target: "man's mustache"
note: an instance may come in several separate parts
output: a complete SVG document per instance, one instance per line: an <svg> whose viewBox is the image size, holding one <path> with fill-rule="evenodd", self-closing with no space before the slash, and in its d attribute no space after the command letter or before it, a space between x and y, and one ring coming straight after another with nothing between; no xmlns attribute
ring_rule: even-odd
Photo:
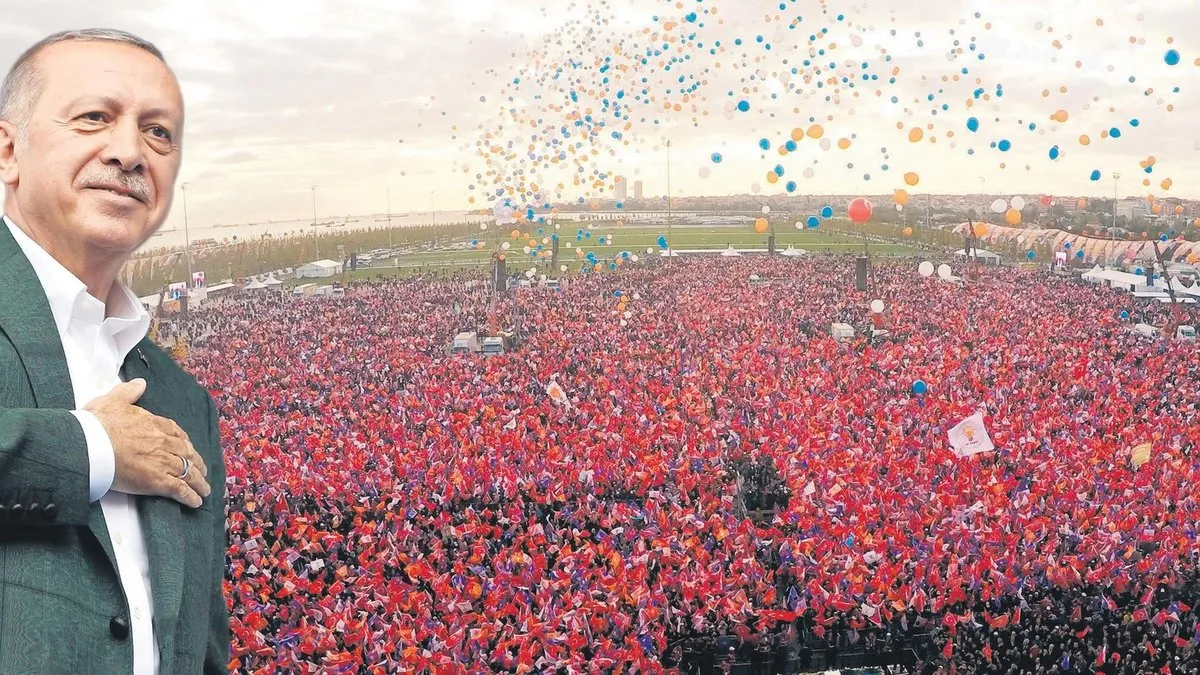
<svg viewBox="0 0 1200 675"><path fill-rule="evenodd" d="M86 188L110 190L130 196L144 203L148 203L151 193L150 186L144 178L137 174L119 171L109 172L98 171L85 175L81 185Z"/></svg>

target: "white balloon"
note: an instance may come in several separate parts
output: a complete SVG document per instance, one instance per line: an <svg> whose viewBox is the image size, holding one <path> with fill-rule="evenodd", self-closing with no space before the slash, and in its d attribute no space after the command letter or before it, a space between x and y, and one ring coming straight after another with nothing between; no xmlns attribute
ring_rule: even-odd
<svg viewBox="0 0 1200 675"><path fill-rule="evenodd" d="M509 250L511 246L510 242L505 241L501 245L502 250Z"/></svg>
<svg viewBox="0 0 1200 675"><path fill-rule="evenodd" d="M751 191L753 194L757 194L762 191L761 190L761 186L757 183L755 183L751 185Z"/></svg>
<svg viewBox="0 0 1200 675"><path fill-rule="evenodd" d="M795 228L801 230L805 229L805 223L798 221L795 224Z"/></svg>
<svg viewBox="0 0 1200 675"><path fill-rule="evenodd" d="M804 178L809 179L813 178L815 174L814 170L810 167L804 170L802 174ZM1197 144L1197 149L1200 150L1200 143Z"/></svg>
<svg viewBox="0 0 1200 675"><path fill-rule="evenodd" d="M1002 199L997 199L991 203L990 210L994 213L998 214L1006 212L1008 207L1006 200Z"/></svg>
<svg viewBox="0 0 1200 675"><path fill-rule="evenodd" d="M819 146L821 150L826 151L830 150L832 146L831 140L827 137L820 138Z"/></svg>
<svg viewBox="0 0 1200 675"><path fill-rule="evenodd" d="M898 211L903 211L903 207L904 208L902 204L895 204L895 209Z"/></svg>
<svg viewBox="0 0 1200 675"><path fill-rule="evenodd" d="M883 300L875 299L870 304L870 308L872 312L878 314L883 312L885 306Z"/></svg>
<svg viewBox="0 0 1200 675"><path fill-rule="evenodd" d="M863 40L861 36L857 34L852 34L851 39L851 43L853 47L861 47L863 43Z"/></svg>
<svg viewBox="0 0 1200 675"><path fill-rule="evenodd" d="M761 211L765 216L765 214L769 214L771 210L769 206L764 205L761 210Z"/></svg>
<svg viewBox="0 0 1200 675"><path fill-rule="evenodd" d="M947 280L952 276L952 271L951 267L947 264L942 263L937 269L937 273L940 279Z"/></svg>
<svg viewBox="0 0 1200 675"><path fill-rule="evenodd" d="M708 178L712 172L709 167L705 166L700 168L699 173L700 178Z"/></svg>
<svg viewBox="0 0 1200 675"><path fill-rule="evenodd" d="M1018 196L1014 196L1010 201L1011 208L1018 210L1022 210L1026 206L1026 202L1022 197Z"/></svg>
<svg viewBox="0 0 1200 675"><path fill-rule="evenodd" d="M935 268L933 263L929 261L924 261L918 266L918 271L921 276L926 278L930 277L934 274Z"/></svg>
<svg viewBox="0 0 1200 675"><path fill-rule="evenodd" d="M632 254L634 255L631 255L630 260L633 262L637 262L639 258L636 254ZM635 295L635 299L637 299L636 293Z"/></svg>
<svg viewBox="0 0 1200 675"><path fill-rule="evenodd" d="M560 267L560 271L563 272L567 272L568 270L568 266L566 265L561 265Z"/></svg>

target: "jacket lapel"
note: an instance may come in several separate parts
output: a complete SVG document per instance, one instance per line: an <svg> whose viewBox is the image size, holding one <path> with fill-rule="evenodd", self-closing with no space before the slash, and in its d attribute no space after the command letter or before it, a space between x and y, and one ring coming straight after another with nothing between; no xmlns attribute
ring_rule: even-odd
<svg viewBox="0 0 1200 675"><path fill-rule="evenodd" d="M53 409L73 409L75 401L66 359L46 294L32 266L9 231L7 224L0 217L0 290L0 327L14 346L25 368L38 407Z"/></svg>
<svg viewBox="0 0 1200 675"><path fill-rule="evenodd" d="M182 596L185 546L181 505L172 499L163 497L138 496L136 500L148 556L156 626L172 626L177 622ZM122 370L123 380L142 378L148 383L138 406L157 416L170 417L173 410L170 393L162 389L153 372L142 359L142 349L148 340L143 340L126 358ZM160 646L165 636L159 634Z"/></svg>
<svg viewBox="0 0 1200 675"><path fill-rule="evenodd" d="M0 294L0 327L15 347L30 382L36 404L39 408L72 410L76 407L66 358L48 300L34 269L9 231L7 224L0 218L0 288L4 289ZM89 528L99 542L115 572L116 568L115 555L100 503L92 503L89 513Z"/></svg>

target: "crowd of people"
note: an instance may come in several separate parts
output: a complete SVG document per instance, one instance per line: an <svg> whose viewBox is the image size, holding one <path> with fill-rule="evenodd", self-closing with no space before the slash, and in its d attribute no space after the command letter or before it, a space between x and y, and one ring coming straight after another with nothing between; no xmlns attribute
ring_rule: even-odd
<svg viewBox="0 0 1200 675"><path fill-rule="evenodd" d="M684 258L571 277L558 289L520 288L493 299L485 285L463 277L387 281L352 287L342 299L257 298L194 314L173 330L194 334L185 366L212 391L221 414L228 469L228 595L233 621L232 667L241 672L693 672L698 639L732 652L870 648L911 640L924 673L1196 673L1200 643L1196 481L1200 471L1200 363L1194 342L1139 337L1119 313L1136 309L1128 295L1039 272L990 267L964 282L922 278L915 261L875 263L869 292L855 292L853 258ZM457 331L504 323L519 311L524 341L504 356L451 355L447 347ZM947 429L980 410L996 450L959 458L948 445ZM875 299L884 301L885 338L834 340L830 322L869 325ZM1130 449L1149 442L1150 459L1135 462Z"/></svg>

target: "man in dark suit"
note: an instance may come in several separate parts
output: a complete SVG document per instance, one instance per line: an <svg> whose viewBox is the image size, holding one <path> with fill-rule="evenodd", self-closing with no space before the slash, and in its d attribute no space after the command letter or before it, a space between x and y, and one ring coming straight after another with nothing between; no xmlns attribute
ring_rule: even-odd
<svg viewBox="0 0 1200 675"><path fill-rule="evenodd" d="M0 90L0 177L6 189L0 225L0 673L214 673L227 671L229 644L228 610L222 589L226 543L224 504L225 472L214 405L208 393L146 337L150 318L134 294L116 280L124 263L161 225L170 208L180 162L184 112L179 84L158 50L148 42L120 31L92 30L56 34L34 45L17 60Z"/></svg>

